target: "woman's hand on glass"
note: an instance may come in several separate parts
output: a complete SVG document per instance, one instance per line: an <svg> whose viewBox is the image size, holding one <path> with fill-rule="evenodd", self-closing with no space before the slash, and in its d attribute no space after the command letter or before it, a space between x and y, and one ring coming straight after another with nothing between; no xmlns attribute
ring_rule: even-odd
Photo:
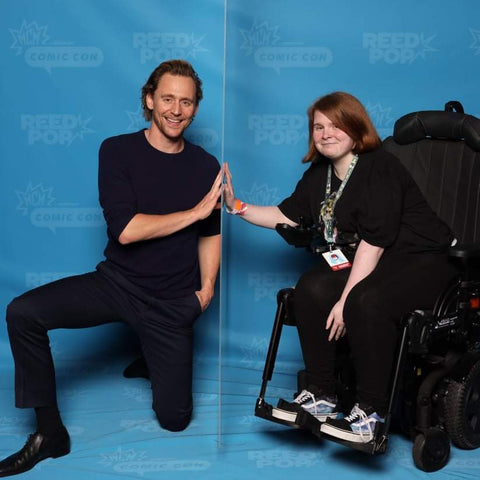
<svg viewBox="0 0 480 480"><path fill-rule="evenodd" d="M232 183L232 176L229 168L228 163L224 163L223 168L224 175L224 179L223 202L228 209L233 210L235 205L235 198L234 191Z"/></svg>

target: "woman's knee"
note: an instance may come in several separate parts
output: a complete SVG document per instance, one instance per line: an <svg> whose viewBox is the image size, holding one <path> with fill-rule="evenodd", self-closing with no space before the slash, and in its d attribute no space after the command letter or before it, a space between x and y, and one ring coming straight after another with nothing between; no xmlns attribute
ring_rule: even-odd
<svg viewBox="0 0 480 480"><path fill-rule="evenodd" d="M343 316L348 332L355 332L359 329L370 331L374 330L383 331L387 328L389 332L396 324L396 319L400 317L402 313L394 311L385 298L376 291L371 289L367 290L355 289L354 287L346 299L343 311Z"/></svg>
<svg viewBox="0 0 480 480"><path fill-rule="evenodd" d="M301 275L295 288L295 299L302 301L314 301L320 303L324 303L324 298L332 296L332 285L328 274L324 274L315 270L311 270Z"/></svg>

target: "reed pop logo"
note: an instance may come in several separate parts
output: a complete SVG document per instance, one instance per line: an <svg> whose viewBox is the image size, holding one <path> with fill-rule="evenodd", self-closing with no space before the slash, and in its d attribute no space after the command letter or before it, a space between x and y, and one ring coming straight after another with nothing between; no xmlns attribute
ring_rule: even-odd
<svg viewBox="0 0 480 480"><path fill-rule="evenodd" d="M208 50L201 45L206 35L197 36L193 33L175 32L135 32L133 36L132 44L134 49L138 49L141 65L150 62L160 63L168 59L175 58L196 59L198 53L208 52Z"/></svg>
<svg viewBox="0 0 480 480"><path fill-rule="evenodd" d="M128 118L129 122L128 127L127 125L127 130L132 131L138 131L146 127L147 123L143 116L143 110L141 106L139 106L136 111L125 110L125 112Z"/></svg>
<svg viewBox="0 0 480 480"><path fill-rule="evenodd" d="M20 128L27 133L27 141L29 145L43 144L53 146L57 145L68 147L76 140L83 141L86 134L90 134L95 132L88 125L93 117L85 118L78 114L60 114L22 114L20 118Z"/></svg>
<svg viewBox="0 0 480 480"><path fill-rule="evenodd" d="M253 132L254 140L254 145L269 144L273 146L296 145L301 141L306 143L308 137L307 118L301 115L295 114L248 114L248 129Z"/></svg>
<svg viewBox="0 0 480 480"><path fill-rule="evenodd" d="M298 276L293 274L273 272L250 272L248 275L247 286L249 289L253 289L253 297L256 302L265 299L273 301L275 300L278 290L287 286L295 285L298 279Z"/></svg>
<svg viewBox="0 0 480 480"><path fill-rule="evenodd" d="M426 36L424 33L404 32L381 32L379 33L363 33L363 48L367 50L369 55L369 63L374 64L381 62L389 64L411 64L419 58L425 60L427 55L438 50L431 45L437 35Z"/></svg>
<svg viewBox="0 0 480 480"><path fill-rule="evenodd" d="M474 51L475 56L476 55L480 55L480 30L476 29L470 28L470 32L473 38L473 42L470 46Z"/></svg>
<svg viewBox="0 0 480 480"><path fill-rule="evenodd" d="M283 468L289 468L312 467L320 463L319 454L315 452L301 452L292 450L278 449L268 450L248 451L248 460L255 462L256 468L272 467Z"/></svg>

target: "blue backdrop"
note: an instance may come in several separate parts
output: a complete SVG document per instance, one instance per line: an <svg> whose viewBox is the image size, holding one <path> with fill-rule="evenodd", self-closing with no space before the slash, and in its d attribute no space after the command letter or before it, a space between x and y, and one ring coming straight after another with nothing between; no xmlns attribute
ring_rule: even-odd
<svg viewBox="0 0 480 480"><path fill-rule="evenodd" d="M187 136L230 165L237 195L246 202L265 205L276 204L292 191L305 168L300 161L307 148L307 108L317 97L337 89L352 93L364 103L382 137L390 135L395 119L408 112L423 109L441 109L448 100L460 100L469 114L480 115L478 80L480 73L480 3L476 0L416 0L359 2L354 0L175 0L18 0L4 3L0 22L1 74L0 203L3 232L0 238L0 307L3 312L11 298L31 288L67 275L90 271L102 259L106 236L96 185L98 147L104 138L145 127L139 102L141 86L158 63L168 58L185 58L194 64L204 83L204 100ZM212 379L218 400L218 432L228 444L229 433L252 430L252 402L258 391L275 308L276 290L294 284L300 272L316 261L305 252L288 247L275 233L249 225L236 218L223 215L223 242L222 265L216 300L197 326L196 376ZM116 325L78 332L55 331L51 336L55 360L62 366L89 363L108 372L113 356L125 362L136 343L127 327ZM270 391L273 396L290 395L295 389L295 373L302 365L296 333L287 330L282 338L275 377ZM12 376L12 360L4 326L0 330L0 360ZM239 421L228 421L237 402L224 399L249 397ZM250 463L260 462L254 453Z"/></svg>
<svg viewBox="0 0 480 480"><path fill-rule="evenodd" d="M300 162L307 149L308 125L306 110L317 97L335 90L344 90L357 96L366 107L382 138L391 134L394 121L404 114L421 109L442 109L448 100L460 100L469 114L480 114L480 98L478 94L478 77L480 66L480 4L474 1L381 1L356 2L352 0L326 1L285 1L265 0L260 5L253 0L228 1L225 115L225 160L230 164L237 196L249 203L268 205L277 203L291 193L306 167ZM315 260L302 251L295 251L272 232L248 225L237 218L225 218L222 292L226 307L222 311L223 334L225 343L223 365L260 368L264 360L275 308L275 296L277 289L294 284L300 272ZM287 372L296 370L301 364L297 338L294 334L280 349L277 366Z"/></svg>
<svg viewBox="0 0 480 480"><path fill-rule="evenodd" d="M97 181L97 153L100 144L105 137L138 130L145 126L140 105L140 89L150 73L161 61L171 58L185 58L194 64L204 82L205 88L201 112L188 134L191 139L201 144L220 159L221 152L223 71L224 67L224 1L208 0L200 12L196 1L173 2L113 0L94 2L22 0L11 4L1 19L3 72L2 76L1 200L4 233L0 241L0 301L3 308L13 296L31 288L63 276L91 271L102 257L106 238L104 219L98 204ZM107 339L98 334L85 333L52 335L58 347L57 358L77 358L77 349L87 356L96 350L90 344L112 342L109 327ZM217 351L216 326L212 335L200 335L199 338L212 338L207 349ZM1 330L2 354L10 353ZM218 324L216 312L208 312L214 317L203 325Z"/></svg>

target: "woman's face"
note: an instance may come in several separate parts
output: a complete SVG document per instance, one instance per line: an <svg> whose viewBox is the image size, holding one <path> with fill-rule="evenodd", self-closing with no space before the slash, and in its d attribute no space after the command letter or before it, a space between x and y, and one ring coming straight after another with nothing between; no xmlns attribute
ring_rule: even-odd
<svg viewBox="0 0 480 480"><path fill-rule="evenodd" d="M313 141L319 153L334 161L343 159L351 156L355 143L351 137L345 132L339 128L325 115L319 111L314 111L313 128Z"/></svg>

